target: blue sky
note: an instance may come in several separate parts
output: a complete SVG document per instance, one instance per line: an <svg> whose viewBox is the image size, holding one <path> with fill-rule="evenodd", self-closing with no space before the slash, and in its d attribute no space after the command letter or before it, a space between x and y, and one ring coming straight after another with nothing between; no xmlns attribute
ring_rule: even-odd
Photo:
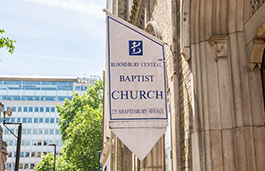
<svg viewBox="0 0 265 171"><path fill-rule="evenodd" d="M6 49L0 49L0 73L2 75L18 75L51 76L78 76L80 77L92 75L98 75L102 78L102 72L105 66L105 13L101 11L105 6L105 0L0 0L0 29L4 29L5 33L1 35L17 41L15 48L14 54L9 54Z"/></svg>

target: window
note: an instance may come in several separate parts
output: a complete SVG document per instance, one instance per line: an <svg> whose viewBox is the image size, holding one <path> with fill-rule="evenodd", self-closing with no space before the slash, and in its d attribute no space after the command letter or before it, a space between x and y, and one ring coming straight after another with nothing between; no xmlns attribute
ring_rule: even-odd
<svg viewBox="0 0 265 171"><path fill-rule="evenodd" d="M30 140L26 140L26 146L30 146Z"/></svg>
<svg viewBox="0 0 265 171"><path fill-rule="evenodd" d="M37 145L40 146L42 145L42 141L40 140L38 140Z"/></svg>
<svg viewBox="0 0 265 171"><path fill-rule="evenodd" d="M45 118L45 123L49 123L49 118Z"/></svg>
<svg viewBox="0 0 265 171"><path fill-rule="evenodd" d="M58 123L59 122L59 118L56 118L56 123Z"/></svg>
<svg viewBox="0 0 265 171"><path fill-rule="evenodd" d="M19 164L19 169L23 169L23 164ZM24 158L24 154L23 152L23 156ZM22 153L22 152L21 151L21 153ZM21 157L21 156L20 155L20 157Z"/></svg>
<svg viewBox="0 0 265 171"><path fill-rule="evenodd" d="M6 119L7 124L8 123L10 122L10 118L8 116Z"/></svg>
<svg viewBox="0 0 265 171"><path fill-rule="evenodd" d="M39 123L43 123L43 118L39 118Z"/></svg>
<svg viewBox="0 0 265 171"><path fill-rule="evenodd" d="M27 129L27 134L31 134L31 129Z"/></svg>
<svg viewBox="0 0 265 171"><path fill-rule="evenodd" d="M35 109L35 112L39 112L39 107L35 107L34 111Z"/></svg>
<svg viewBox="0 0 265 171"><path fill-rule="evenodd" d="M12 107L14 113L15 111L16 113L16 107Z"/></svg>
<svg viewBox="0 0 265 171"><path fill-rule="evenodd" d="M54 134L54 130L52 129L50 129L50 134Z"/></svg>
<svg viewBox="0 0 265 171"><path fill-rule="evenodd" d="M22 129L22 134L26 134L26 129Z"/></svg>
<svg viewBox="0 0 265 171"><path fill-rule="evenodd" d="M20 157L24 157L24 152L20 152ZM23 165L23 164L22 163L22 165ZM22 168L23 170L23 167Z"/></svg>
<svg viewBox="0 0 265 171"><path fill-rule="evenodd" d="M47 146L49 144L47 142L49 141L43 141L43 146Z"/></svg>
<svg viewBox="0 0 265 171"><path fill-rule="evenodd" d="M28 123L32 123L32 118L28 118Z"/></svg>
<svg viewBox="0 0 265 171"><path fill-rule="evenodd" d="M32 145L35 146L37 145L37 141L36 140L32 140Z"/></svg>
<svg viewBox="0 0 265 171"><path fill-rule="evenodd" d="M47 155L47 152L43 152L43 155Z"/></svg>
<svg viewBox="0 0 265 171"><path fill-rule="evenodd" d="M23 123L27 123L27 118L23 118L22 121Z"/></svg>
<svg viewBox="0 0 265 171"><path fill-rule="evenodd" d="M33 134L37 134L37 129L33 129Z"/></svg>
<svg viewBox="0 0 265 171"><path fill-rule="evenodd" d="M40 107L40 112L44 112L44 107Z"/></svg>
<svg viewBox="0 0 265 171"><path fill-rule="evenodd" d="M34 123L38 123L38 118L34 118Z"/></svg>
<svg viewBox="0 0 265 171"><path fill-rule="evenodd" d="M21 140L21 146L25 146L25 140Z"/></svg>
<svg viewBox="0 0 265 171"><path fill-rule="evenodd" d="M35 157L35 152L31 152L31 157Z"/></svg>
<svg viewBox="0 0 265 171"><path fill-rule="evenodd" d="M30 165L30 169L34 169L35 165L36 164L31 163Z"/></svg>
<svg viewBox="0 0 265 171"><path fill-rule="evenodd" d="M49 140L49 144L53 144L53 140Z"/></svg>
<svg viewBox="0 0 265 171"><path fill-rule="evenodd" d="M38 134L42 134L43 132L42 128L41 130L40 128L38 131Z"/></svg>
<svg viewBox="0 0 265 171"><path fill-rule="evenodd" d="M15 118L11 118L11 123L14 123L15 122Z"/></svg>
<svg viewBox="0 0 265 171"><path fill-rule="evenodd" d="M13 146L13 140L9 140L9 141L8 145L11 146Z"/></svg>
<svg viewBox="0 0 265 171"><path fill-rule="evenodd" d="M46 107L46 112L50 112L50 107Z"/></svg>
<svg viewBox="0 0 265 171"><path fill-rule="evenodd" d="M17 118L17 122L20 123L21 122L21 118Z"/></svg>
<svg viewBox="0 0 265 171"><path fill-rule="evenodd" d="M55 112L55 107L51 107L51 112Z"/></svg>
<svg viewBox="0 0 265 171"><path fill-rule="evenodd" d="M28 111L28 108L27 107L23 107L23 111L26 112Z"/></svg>
<svg viewBox="0 0 265 171"><path fill-rule="evenodd" d="M18 107L18 112L21 112L22 110L22 108L20 107Z"/></svg>
<svg viewBox="0 0 265 171"><path fill-rule="evenodd" d="M24 167L24 169L29 169L29 164L25 164ZM30 156L26 156L24 157L28 157ZM27 153L27 152L26 151L26 153Z"/></svg>
<svg viewBox="0 0 265 171"><path fill-rule="evenodd" d="M5 128L4 134L8 134L10 132L6 129Z"/></svg>
<svg viewBox="0 0 265 171"><path fill-rule="evenodd" d="M54 118L50 118L50 123L54 123Z"/></svg>
<svg viewBox="0 0 265 171"><path fill-rule="evenodd" d="M9 152L8 155L8 157L12 157L12 152Z"/></svg>
<svg viewBox="0 0 265 171"><path fill-rule="evenodd" d="M56 129L56 134L59 135L60 134L59 129Z"/></svg>
<svg viewBox="0 0 265 171"><path fill-rule="evenodd" d="M33 112L33 107L29 107L29 112Z"/></svg>
<svg viewBox="0 0 265 171"><path fill-rule="evenodd" d="M41 157L41 152L37 152L37 157Z"/></svg>
<svg viewBox="0 0 265 171"><path fill-rule="evenodd" d="M25 157L29 157L30 155L30 153L29 152L25 152Z"/></svg>
<svg viewBox="0 0 265 171"><path fill-rule="evenodd" d="M48 134L48 129L44 129L44 134Z"/></svg>
<svg viewBox="0 0 265 171"><path fill-rule="evenodd" d="M59 143L59 140L55 140L55 143L58 147Z"/></svg>

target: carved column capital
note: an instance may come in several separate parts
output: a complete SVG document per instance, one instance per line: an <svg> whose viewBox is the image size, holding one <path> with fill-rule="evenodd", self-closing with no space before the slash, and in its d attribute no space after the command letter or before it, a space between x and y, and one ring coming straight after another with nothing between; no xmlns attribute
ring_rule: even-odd
<svg viewBox="0 0 265 171"><path fill-rule="evenodd" d="M227 59L227 46L228 36L226 35L213 35L208 42L209 42L210 46L211 45L215 52L216 56L216 60L223 59Z"/></svg>

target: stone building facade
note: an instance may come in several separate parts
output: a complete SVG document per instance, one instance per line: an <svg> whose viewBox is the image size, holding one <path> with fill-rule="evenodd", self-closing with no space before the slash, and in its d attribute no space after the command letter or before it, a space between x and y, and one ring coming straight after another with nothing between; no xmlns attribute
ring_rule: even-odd
<svg viewBox="0 0 265 171"><path fill-rule="evenodd" d="M0 171L3 171L7 168L5 167L6 165L5 161L6 163L8 153L7 152L7 144L3 139L3 130L0 124ZM2 111L3 104L0 101L0 117L1 119Z"/></svg>
<svg viewBox="0 0 265 171"><path fill-rule="evenodd" d="M105 124L105 134L111 138L111 154L108 160L110 164L109 170L138 170L145 171L158 170L168 170L177 171L184 170L217 171L221 170L232 171L263 171L265 167L265 130L264 126L265 68L264 58L265 40L265 5L264 0L133 0L107 0L107 10L146 31L158 37L168 44L165 46L167 90L170 116L170 139L171 143L170 162L171 168L167 169L165 158L167 154L165 150L165 137L162 137L143 161L137 160L131 152L118 141L116 136L106 132L108 126Z"/></svg>

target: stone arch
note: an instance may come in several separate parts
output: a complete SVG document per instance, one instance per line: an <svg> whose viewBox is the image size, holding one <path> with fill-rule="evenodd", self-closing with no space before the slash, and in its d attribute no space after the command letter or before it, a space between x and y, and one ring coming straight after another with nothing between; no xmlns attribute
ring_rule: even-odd
<svg viewBox="0 0 265 171"><path fill-rule="evenodd" d="M257 28L256 33L256 34L253 40L253 44L249 60L249 70L254 70L256 66L257 67L260 69L261 69L261 65L263 60L263 56L265 47L265 22Z"/></svg>
<svg viewBox="0 0 265 171"><path fill-rule="evenodd" d="M150 21L146 24L145 29L145 31L153 35L154 36L159 37L157 38L161 39L161 32L160 34L158 23L157 25L156 21Z"/></svg>

